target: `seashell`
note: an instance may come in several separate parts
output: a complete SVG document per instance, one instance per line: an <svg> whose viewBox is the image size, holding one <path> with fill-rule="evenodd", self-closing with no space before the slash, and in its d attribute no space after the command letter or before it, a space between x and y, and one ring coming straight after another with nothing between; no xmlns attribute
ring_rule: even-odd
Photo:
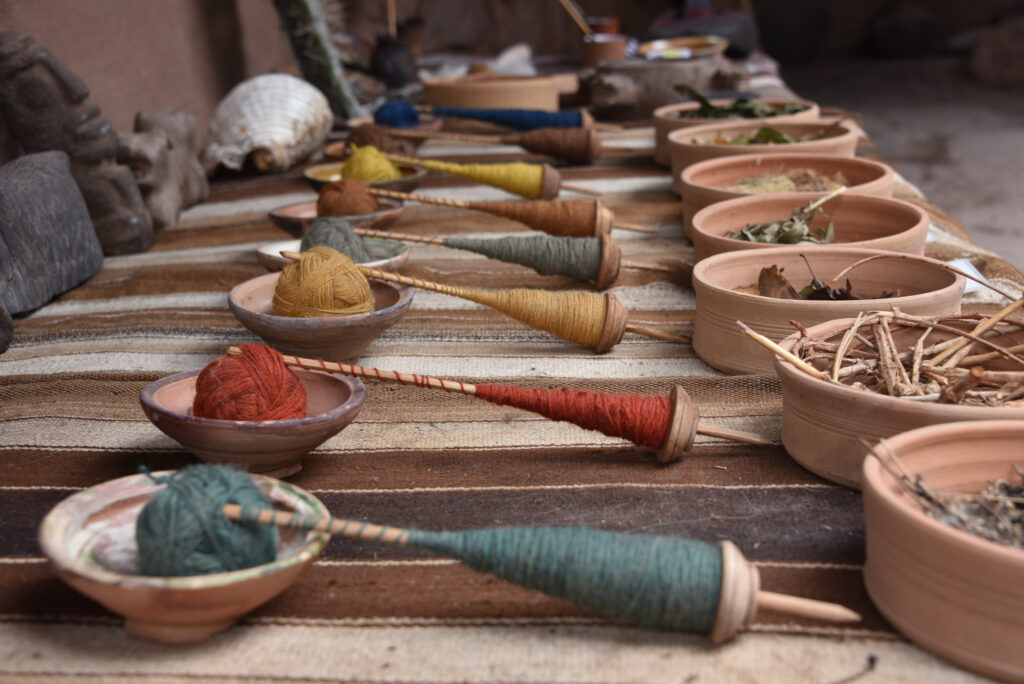
<svg viewBox="0 0 1024 684"><path fill-rule="evenodd" d="M327 99L318 89L302 79L286 74L265 74L240 83L219 103L209 126L208 145L204 153L204 163L209 172L221 164L232 169L240 169L250 153L257 169L267 172L286 170L323 145L333 125L334 118Z"/></svg>

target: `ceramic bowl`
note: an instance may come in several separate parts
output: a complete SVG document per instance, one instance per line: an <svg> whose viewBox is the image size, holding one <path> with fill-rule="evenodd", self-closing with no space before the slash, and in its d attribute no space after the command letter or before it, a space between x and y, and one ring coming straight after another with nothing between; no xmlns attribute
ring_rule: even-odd
<svg viewBox="0 0 1024 684"><path fill-rule="evenodd" d="M268 344L283 353L306 357L351 363L355 363L370 343L403 317L412 303L414 290L408 287L374 280L370 282L375 301L375 311L362 314L309 318L278 316L273 313L272 298L280 273L272 273L248 280L234 287L229 294L229 305L233 313L244 326L261 337Z"/></svg>
<svg viewBox="0 0 1024 684"><path fill-rule="evenodd" d="M752 195L727 188L743 179L766 173L777 173L792 169L811 169L828 176L840 171L849 182L846 193L892 197L894 183L894 173L891 167L881 162L859 158L804 154L774 153L742 155L716 158L689 165L682 173L680 181L684 234L689 235L694 214L701 209L714 203ZM806 198L805 204L826 193L820 192L801 192Z"/></svg>
<svg viewBox="0 0 1024 684"><path fill-rule="evenodd" d="M374 259L362 265L391 272L396 271L402 267L408 260L410 252L410 246L400 241L377 238L363 238L369 252ZM283 251L300 252L301 240L289 240L269 243L257 249L257 260L269 270L276 271L280 270L291 261L279 255Z"/></svg>
<svg viewBox="0 0 1024 684"><path fill-rule="evenodd" d="M339 375L294 369L307 392L307 417L293 419L258 421L236 421L195 417L191 414L198 371L186 371L157 380L141 390L140 401L144 412L156 427L205 462L232 464L252 472L274 477L286 477L300 471L302 457L345 428L358 416L365 399L365 388L360 380Z"/></svg>
<svg viewBox="0 0 1024 684"><path fill-rule="evenodd" d="M39 531L40 546L58 576L71 587L125 618L125 629L131 635L158 642L179 644L201 642L232 625L242 616L287 589L321 552L329 538L325 533L279 529L278 558L274 562L238 571L189 577L151 577L137 574L136 520L143 505L164 485L155 483L146 475L138 474L109 481L77 493L58 504L45 516ZM278 509L320 516L329 514L325 506L312 494L292 485L257 475L253 479Z"/></svg>
<svg viewBox="0 0 1024 684"><path fill-rule="evenodd" d="M674 130L718 122L744 120L748 119L717 119L686 117L680 117L681 113L693 111L700 107L700 103L693 101L664 105L655 110L652 117L655 134L655 148L654 161L664 167L671 167L668 139L668 134ZM816 121L820 114L820 108L816 103L802 100L794 100L805 105L805 109L795 113L775 116L757 120L769 125L794 121ZM754 98L755 101L778 107L795 101L775 98ZM710 100L714 106L730 105L737 98L718 98Z"/></svg>
<svg viewBox="0 0 1024 684"><path fill-rule="evenodd" d="M827 217L817 211L811 224L812 230L825 229L830 221L835 227L834 246L859 247L914 254L923 254L930 221L926 213L914 205L897 199L843 193L822 205ZM751 242L727 236L747 225L758 225L789 217L796 208L810 204L806 193L779 193L767 195L751 195L717 203L704 208L694 215L690 238L694 247L695 261L724 252L746 250L760 250L778 248L778 244Z"/></svg>
<svg viewBox="0 0 1024 684"><path fill-rule="evenodd" d="M410 193L420 186L428 171L414 166L399 163L398 166L402 174L402 178L384 181L376 181L368 183L371 187L401 192ZM332 162L307 167L304 172L304 179L318 193L327 183L342 179L341 170L342 162Z"/></svg>
<svg viewBox="0 0 1024 684"><path fill-rule="evenodd" d="M870 597L883 616L899 631L919 645L966 668L1003 681L1024 682L1024 583L1024 550L998 544L950 526L923 513L920 504L896 482L876 458L866 458L863 469L866 548L864 579ZM1003 478L1020 482L1012 467L1024 464L1024 421L959 422L920 428L893 437L874 451L883 459L894 453L907 472L920 476L930 489L939 492L979 493L992 481Z"/></svg>
<svg viewBox="0 0 1024 684"><path fill-rule="evenodd" d="M827 479L849 487L859 488L863 460L868 451L861 440L869 443L920 427L952 422L986 420L1024 420L1024 408L968 406L915 401L878 394L811 377L776 357L773 363L782 387L783 401L782 442L789 455L807 469ZM820 339L838 341L854 320L843 319L827 322L807 329L809 334ZM894 337L900 351L908 351L922 333L918 330L894 329ZM1024 332L1016 332L992 339L998 345L1024 344ZM1019 370L1010 362L991 361L985 368L1000 370ZM949 338L950 334L934 330L927 339L930 345ZM792 350L798 336L794 334L779 343L784 349ZM974 325L950 322L952 326L968 331Z"/></svg>
<svg viewBox="0 0 1024 684"><path fill-rule="evenodd" d="M692 282L696 296L693 347L698 356L711 367L730 373L772 373L774 354L745 336L736 323L738 319L777 343L794 332L791 319L808 327L839 318L854 317L861 311L884 310L894 306L908 315L937 316L959 313L965 283L964 278L942 267L940 262L880 259L859 266L849 274L854 294L899 290L900 296L891 298L830 301L780 299L737 291L732 288L756 285L762 267L778 265L797 291L809 284L812 278L801 256L806 255L816 276L827 284L843 287L845 281L833 284L830 279L840 271L862 259L886 252L838 246L823 247L781 247L765 250L722 253L699 262L693 269Z"/></svg>
<svg viewBox="0 0 1024 684"><path fill-rule="evenodd" d="M637 47L637 54L645 59L670 60L682 60L713 56L721 56L729 46L728 40L719 36L711 35L703 36L686 36L655 40L642 43Z"/></svg>
<svg viewBox="0 0 1024 684"><path fill-rule="evenodd" d="M274 225L300 237L317 217L316 202L311 201L285 205L267 213L270 219ZM400 217L405 208L400 200L379 199L381 210L365 214L339 215L355 225L365 228L384 230L393 225Z"/></svg>
<svg viewBox="0 0 1024 684"><path fill-rule="evenodd" d="M842 126L833 130L824 138L788 143L762 144L717 144L711 141L719 136L729 139L741 134L753 134L763 126L769 126L791 136L798 137L820 134L831 126L830 122L788 122L775 124L766 120L726 121L676 129L667 135L672 178L672 188L678 195L681 191L680 180L681 174L689 165L713 158L746 154L795 153L826 154L853 158L859 136L858 131Z"/></svg>

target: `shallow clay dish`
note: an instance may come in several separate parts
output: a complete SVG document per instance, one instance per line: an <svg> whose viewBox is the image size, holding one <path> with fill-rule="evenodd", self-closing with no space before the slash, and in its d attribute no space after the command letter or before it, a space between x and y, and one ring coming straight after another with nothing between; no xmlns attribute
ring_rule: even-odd
<svg viewBox="0 0 1024 684"><path fill-rule="evenodd" d="M673 130L718 122L735 121L762 121L769 126L773 122L782 123L794 121L813 121L819 118L820 109L817 104L809 101L772 98L750 98L754 101L778 107L795 102L804 105L805 109L798 112L759 119L732 118L720 119L681 117L680 113L696 110L700 107L700 102L690 101L662 106L655 110L652 117L655 134L655 146L654 161L660 165L667 167L671 165L669 152L668 135ZM712 104L721 107L732 103L738 98L718 98L710 100Z"/></svg>
<svg viewBox="0 0 1024 684"><path fill-rule="evenodd" d="M744 120L738 121L724 120L724 121L676 129L667 135L672 178L672 187L677 194L681 192L680 175L689 165L713 158L746 154L794 153L825 154L848 157L854 157L859 132L841 125L838 129L831 129L826 137L790 143L758 144L716 144L710 141L720 136L728 140L742 134L753 134L763 126L769 126L793 137L800 137L822 133L832 125L827 122L788 122L775 124L767 120Z"/></svg>
<svg viewBox="0 0 1024 684"><path fill-rule="evenodd" d="M277 226L297 236L301 236L317 217L316 201L308 201L283 206L267 213L271 221ZM338 215L361 227L380 230L386 230L398 220L405 208L400 200L377 199L383 208L375 212L364 214Z"/></svg>
<svg viewBox="0 0 1024 684"><path fill-rule="evenodd" d="M1024 586L1024 550L1002 545L954 528L923 513L920 504L897 483L876 458L866 458L863 470L866 545L865 584L871 599L885 618L910 640L966 668L1005 681L1024 682ZM1024 421L959 422L913 430L887 440L888 453L894 454L912 476L919 475L931 490L939 492L981 493L993 479L1020 481L1012 466L1024 464ZM886 450L878 446L874 452L887 459Z"/></svg>
<svg viewBox="0 0 1024 684"><path fill-rule="evenodd" d="M58 576L68 585L124 617L126 631L133 636L164 643L193 643L203 641L234 624L240 617L287 589L321 552L329 538L325 533L279 529L278 559L271 563L231 572L189 577L150 577L137 574L136 520L142 507L162 485L152 482L148 476L140 474L109 481L70 496L52 509L43 520L39 533L40 546ZM256 475L253 479L278 509L320 516L329 514L324 505L310 493L292 485Z"/></svg>
<svg viewBox="0 0 1024 684"><path fill-rule="evenodd" d="M231 464L252 472L274 477L285 477L300 471L302 457L342 430L356 418L365 400L365 386L356 378L295 369L296 374L307 391L307 416L303 418L261 421L237 421L202 418L192 415L191 410L195 396L195 384L199 371L185 371L158 380L142 389L140 400L143 410L156 427L204 461Z"/></svg>
<svg viewBox="0 0 1024 684"><path fill-rule="evenodd" d="M929 223L928 215L913 204L896 199L844 193L821 205L828 217L817 211L811 224L812 231L827 228L829 221L835 224L835 236L832 245L875 249L913 254L923 254ZM716 254L731 251L773 249L782 245L741 240L727 236L749 225L758 225L787 218L799 207L808 205L811 201L805 193L779 193L766 195L750 195L709 205L695 214L689 237L694 246L695 262Z"/></svg>
<svg viewBox="0 0 1024 684"><path fill-rule="evenodd" d="M735 322L740 320L774 341L781 341L795 330L789 321L794 320L808 327L839 318L854 317L861 311L884 310L894 307L907 314L922 316L937 316L959 313L965 279L941 267L938 262L880 259L859 266L848 275L855 295L899 291L900 297L838 301L778 299L734 290L753 284L755 291L761 268L777 264L797 291L809 284L812 279L800 254L806 255L816 276L827 284L843 287L845 281L831 283L832 276L861 259L886 252L838 246L822 247L797 246L755 251L748 250L719 254L699 262L693 269L692 282L697 300L693 339L694 352L708 365L729 373L768 373L772 371L774 354L745 336Z"/></svg>
<svg viewBox="0 0 1024 684"><path fill-rule="evenodd" d="M670 60L681 60L722 55L729 46L729 42L724 38L712 35L704 36L687 36L649 41L640 44L637 48L637 54L647 59Z"/></svg>
<svg viewBox="0 0 1024 684"><path fill-rule="evenodd" d="M826 155L774 153L744 155L714 158L690 165L682 173L680 181L684 234L689 234L694 214L701 209L717 202L753 195L727 188L744 179L767 173L780 173L792 169L811 169L827 176L841 171L848 181L846 193L892 197L894 182L894 173L891 167L883 163L867 159ZM827 192L799 192L806 197L805 205Z"/></svg>
<svg viewBox="0 0 1024 684"><path fill-rule="evenodd" d="M817 379L802 372L776 357L773 363L781 382L783 397L782 442L790 456L807 469L827 479L850 487L859 488L863 460L868 451L861 440L873 443L879 439L924 426L951 422L985 420L1024 420L1024 408L967 406L914 401L883 395ZM837 342L852 323L853 318L827 322L807 329L813 337ZM899 352L909 350L921 334L920 330L894 328L893 333ZM993 342L1005 346L1024 343L1024 331L992 338ZM1020 370L1012 362L990 361L985 368L999 370ZM930 345L949 339L951 334L936 330L927 337ZM794 333L779 344L791 351L798 336ZM946 324L969 331L974 325L950 322Z"/></svg>
<svg viewBox="0 0 1024 684"><path fill-rule="evenodd" d="M426 80L423 84L423 95L425 104L437 106L480 108L511 108L536 109L555 112L559 110L559 94L576 92L580 85L575 74L568 73L545 76L500 75L492 72L456 77L445 77Z"/></svg>
<svg viewBox="0 0 1024 684"><path fill-rule="evenodd" d="M401 178L384 181L376 181L368 183L371 187L401 192L411 193L418 187L427 174L427 170L409 165L398 163L397 165L402 174ZM318 192L328 183L342 178L340 170L343 162L333 162L315 165L306 168L303 175L308 184Z"/></svg>
<svg viewBox="0 0 1024 684"><path fill-rule="evenodd" d="M410 252L410 247L405 243L395 240L368 237L363 239L370 254L374 259L361 265L391 272L396 271L407 262ZM274 271L279 271L292 260L280 256L281 251L300 252L301 240L276 241L262 246L257 251L257 260L268 269Z"/></svg>
<svg viewBox="0 0 1024 684"><path fill-rule="evenodd" d="M412 303L414 290L408 287L374 280L370 282L375 301L375 311L363 314L310 318L279 316L273 313L272 299L280 273L272 273L248 280L234 287L229 294L229 305L233 313L244 326L261 337L271 346L283 353L306 357L351 363L355 363L371 342L402 318Z"/></svg>

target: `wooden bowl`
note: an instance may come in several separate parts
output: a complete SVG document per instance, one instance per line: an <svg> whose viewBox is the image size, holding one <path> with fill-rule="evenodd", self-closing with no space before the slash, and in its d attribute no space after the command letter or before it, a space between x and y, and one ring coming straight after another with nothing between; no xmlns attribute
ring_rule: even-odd
<svg viewBox="0 0 1024 684"><path fill-rule="evenodd" d="M718 122L755 120L738 118L719 119L680 117L679 114L696 110L701 106L696 100L662 106L655 110L652 117L655 134L655 148L654 159L659 165L667 167L671 165L668 140L668 134L674 130ZM806 108L796 113L774 116L756 120L763 121L766 125L796 121L814 121L820 116L820 108L816 103L802 100L794 100ZM774 98L756 98L752 101L760 102L777 107L794 102L793 100ZM737 98L718 98L710 100L714 106L730 105Z"/></svg>
<svg viewBox="0 0 1024 684"><path fill-rule="evenodd" d="M350 424L360 412L365 399L365 388L359 379L296 369L296 374L307 391L307 417L293 419L258 421L238 421L201 418L191 414L198 371L186 371L157 380L141 390L140 401L144 412L156 427L204 461L231 464L250 471L273 477L287 477L301 470L301 458Z"/></svg>
<svg viewBox="0 0 1024 684"><path fill-rule="evenodd" d="M429 105L438 106L478 108L506 108L535 109L555 112L559 111L559 97L561 93L575 92L579 85L578 79L567 74L547 76L530 76L500 75L492 73L483 73L461 77L431 79L423 83L424 102Z"/></svg>
<svg viewBox="0 0 1024 684"><path fill-rule="evenodd" d="M317 217L316 201L309 201L286 205L268 212L269 218L276 226L297 236L301 236ZM365 214L337 215L360 227L379 230L386 230L399 219L405 208L401 200L379 199L382 208L377 211Z"/></svg>
<svg viewBox="0 0 1024 684"><path fill-rule="evenodd" d="M849 180L846 193L892 197L894 183L894 171L886 164L868 159L823 155L774 153L732 156L710 159L690 165L682 173L680 180L684 234L689 235L694 214L702 208L718 202L752 195L727 188L743 179L766 173L778 173L793 169L811 169L828 176L840 172ZM826 192L799 192L806 197L805 205Z"/></svg>
<svg viewBox="0 0 1024 684"><path fill-rule="evenodd" d="M655 40L642 43L637 47L637 54L646 59L671 60L682 60L713 56L721 56L729 46L729 41L722 37L711 35L704 36L687 36Z"/></svg>
<svg viewBox="0 0 1024 684"><path fill-rule="evenodd" d="M920 504L896 482L875 457L865 459L863 470L866 547L865 584L870 597L883 616L899 631L919 645L970 670L1005 681L1024 682L1024 583L1024 550L998 544L950 526L923 513ZM1003 478L1020 481L1012 467L1024 463L1024 421L963 422L919 428L887 439L888 452L895 455L911 475L919 475L930 489L940 492L981 493L991 481ZM886 450L876 446L875 453L888 460Z"/></svg>
<svg viewBox="0 0 1024 684"><path fill-rule="evenodd" d="M832 245L875 249L913 254L923 254L929 223L928 215L915 205L897 199L844 193L830 200L822 206L828 218L816 212L811 224L812 230L826 228L830 220L835 225L835 237ZM728 251L772 249L783 245L751 242L727 236L747 225L757 225L789 217L795 209L810 204L807 193L778 193L767 195L751 195L721 202L705 207L694 215L690 238L694 247L695 261Z"/></svg>
<svg viewBox="0 0 1024 684"><path fill-rule="evenodd" d="M797 370L789 363L776 358L773 365L782 385L783 401L782 442L790 456L804 467L826 479L859 489L863 459L869 450L862 444L863 439L869 443L920 427L952 422L984 420L1024 420L1024 408L967 406L915 401L883 395L817 379ZM808 328L808 333L820 339L839 340L854 319L840 319ZM909 349L919 336L921 331L893 331L900 352ZM1024 344L1024 331L991 339L999 345ZM928 339L930 345L949 338L951 334L933 330ZM986 368L1018 370L1012 363L988 362ZM794 334L779 343L784 349L792 350L798 336ZM949 323L963 330L969 330L973 325Z"/></svg>
<svg viewBox="0 0 1024 684"><path fill-rule="evenodd" d="M857 131L842 126L824 138L788 143L762 144L717 144L700 140L712 140L719 136L729 139L741 134L753 134L763 126L769 126L791 136L798 137L817 134L830 126L829 122L788 122L776 124L765 120L749 120L737 121L726 120L719 122L681 128L672 131L667 135L673 189L678 195L681 191L680 175L689 165L712 158L750 154L795 153L825 154L848 157L854 156L859 135Z"/></svg>
<svg viewBox="0 0 1024 684"><path fill-rule="evenodd" d="M201 642L233 625L241 616L266 602L290 586L321 552L329 538L326 533L279 529L278 558L274 562L232 572L186 577L151 577L137 574L136 520L142 507L162 486L141 473L109 481L77 493L57 504L45 517L39 530L39 543L57 575L68 585L125 618L125 631L134 636L158 642L179 644ZM319 516L328 515L327 509L315 496L300 488L254 474L254 481L274 503L276 508Z"/></svg>
<svg viewBox="0 0 1024 684"><path fill-rule="evenodd" d="M402 174L402 178L384 181L376 181L368 183L371 187L401 192L410 193L420 186L428 171L411 165L398 163L398 167ZM318 193L327 183L341 179L341 162L332 162L307 167L303 174L306 181Z"/></svg>
<svg viewBox="0 0 1024 684"><path fill-rule="evenodd" d="M309 318L278 316L273 313L272 299L280 273L271 273L242 282L229 292L229 306L240 322L246 327L282 353L348 363L355 363L371 342L403 317L412 303L414 290L408 287L374 280L370 282L375 301L375 311L352 315Z"/></svg>
<svg viewBox="0 0 1024 684"><path fill-rule="evenodd" d="M854 294L900 290L900 297L843 301L787 300L736 291L732 288L756 284L762 267L778 264L797 291L811 282L811 277L800 254L806 255L817 277L831 286L832 276L861 259L886 252L838 246L818 247L791 246L757 251L746 250L719 254L699 262L693 269L692 282L697 301L693 338L693 349L703 361L716 369L735 374L772 373L774 354L745 336L736 323L738 319L775 342L795 332L790 320L795 320L808 327L839 318L855 317L859 311L885 310L894 306L904 313L921 316L937 316L959 313L965 282L964 278L942 267L939 262L879 259L854 269L850 274ZM833 285L844 286L844 281Z"/></svg>
<svg viewBox="0 0 1024 684"><path fill-rule="evenodd" d="M407 262L411 251L409 245L399 241L368 237L363 239L373 260L362 264L369 267L392 272L397 271ZM291 261L279 255L283 251L300 252L301 240L289 240L269 243L258 248L257 253L257 260L269 270L278 272Z"/></svg>

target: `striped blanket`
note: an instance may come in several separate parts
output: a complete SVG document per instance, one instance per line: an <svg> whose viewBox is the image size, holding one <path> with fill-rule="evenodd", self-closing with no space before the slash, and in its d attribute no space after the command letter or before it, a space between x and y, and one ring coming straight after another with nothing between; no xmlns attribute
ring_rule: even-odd
<svg viewBox="0 0 1024 684"><path fill-rule="evenodd" d="M794 464L780 446L752 448L703 437L682 462L660 467L652 455L620 440L462 396L368 383L365 408L356 422L307 457L294 482L318 495L337 516L437 529L518 524L576 525L735 542L760 571L766 589L840 602L864 614L863 624L842 628L765 612L734 641L716 648L700 636L647 631L609 623L567 604L471 571L452 561L409 550L336 539L296 585L205 644L172 648L126 637L120 619L60 583L49 570L34 539L45 512L70 493L138 470L176 468L196 460L148 422L139 407L138 394L147 383L172 372L200 368L230 345L258 340L235 320L226 304L231 286L264 272L255 257L256 246L288 236L267 221L266 210L313 195L295 175L221 184L207 203L192 209L145 254L111 257L92 280L17 322L14 341L0 362L0 675L18 681L191 682L400 682L843 681L873 666L876 681L961 682L976 679L904 641L875 613L862 586L863 530L860 494L825 482ZM570 387L612 392L667 393L675 383L687 388L710 424L779 436L781 395L773 375L727 377L702 364L690 348L629 334L611 353L599 356L463 300L418 291L406 317L371 345L362 363L383 368L531 387ZM620 219L655 226L657 235L615 232L626 258L673 263L691 258L667 172L630 153L629 136L621 137L619 156L589 168L565 170L566 179L600 190ZM457 251L415 246L406 274L468 286L574 288L578 284ZM655 272L625 269L614 289L636 323L689 334L694 313L693 293ZM472 212L413 204L394 229L412 233L497 235L521 230L515 223ZM430 177L425 193L462 199L503 199L503 193L455 179ZM435 156L516 155L515 149L424 148ZM937 236L969 244L951 223L936 213Z"/></svg>

